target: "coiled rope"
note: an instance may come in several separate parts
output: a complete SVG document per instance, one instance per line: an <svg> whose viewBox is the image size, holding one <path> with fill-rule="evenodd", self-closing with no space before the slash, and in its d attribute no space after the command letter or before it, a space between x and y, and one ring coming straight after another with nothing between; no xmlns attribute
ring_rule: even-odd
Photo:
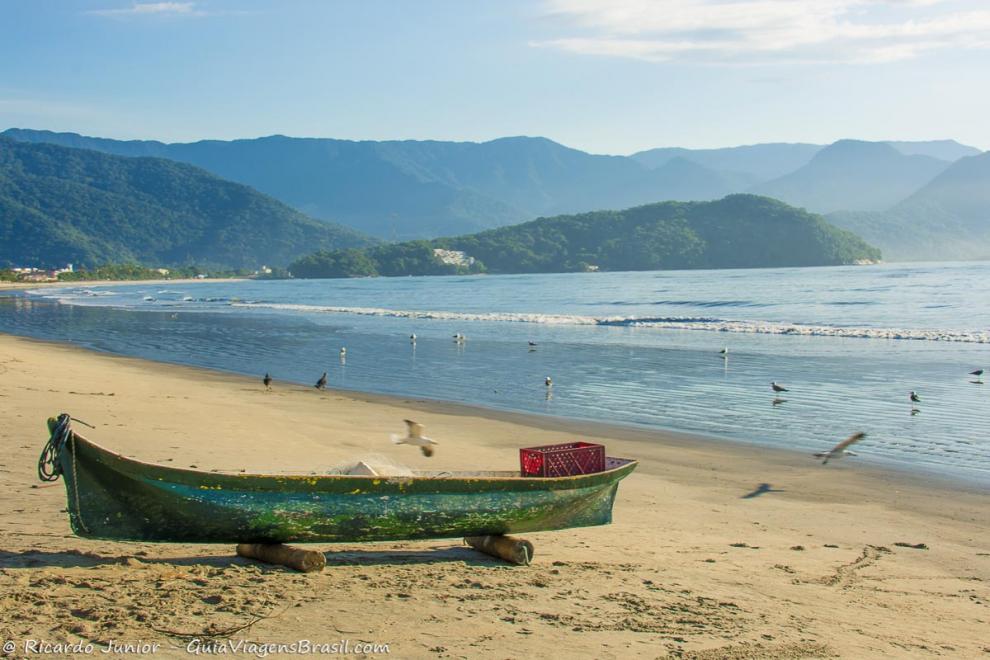
<svg viewBox="0 0 990 660"><path fill-rule="evenodd" d="M38 476L41 481L50 482L58 480L62 473L61 467L58 462L58 456L69 439L71 432L71 418L69 414L61 413L58 417L47 442L39 458L38 467Z"/></svg>
<svg viewBox="0 0 990 660"><path fill-rule="evenodd" d="M50 482L57 481L63 472L58 458L67 443L71 445L72 465L72 479L74 490L76 509L76 520L82 530L89 532L81 517L81 502L79 494L76 466L76 455L75 436L71 428L71 422L75 421L91 428L96 428L81 420L73 418L68 413L63 413L58 416L52 429L50 437L39 458L38 467L38 475L40 480Z"/></svg>

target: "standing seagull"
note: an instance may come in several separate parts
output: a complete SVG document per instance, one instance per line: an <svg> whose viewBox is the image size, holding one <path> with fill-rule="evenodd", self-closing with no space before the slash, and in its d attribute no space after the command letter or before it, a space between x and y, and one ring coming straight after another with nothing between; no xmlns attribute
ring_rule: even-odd
<svg viewBox="0 0 990 660"><path fill-rule="evenodd" d="M788 392L789 390L780 385L775 382L771 382L772 390L776 393Z"/></svg>
<svg viewBox="0 0 990 660"><path fill-rule="evenodd" d="M547 388L551 388L553 386L553 382L550 376L548 374L545 379L545 385Z"/></svg>
<svg viewBox="0 0 990 660"><path fill-rule="evenodd" d="M823 458L822 465L827 464L830 459L839 459L846 455L853 456L858 455L846 449L854 443L861 441L867 435L862 432L857 432L850 436L846 439L839 443L827 452L813 454L818 458Z"/></svg>
<svg viewBox="0 0 990 660"><path fill-rule="evenodd" d="M920 403L921 401L920 397L916 392L912 390L909 395L910 401L913 403Z"/></svg>
<svg viewBox="0 0 990 660"><path fill-rule="evenodd" d="M971 382L982 383L982 377L984 373L984 369L981 368L976 370L969 372L969 375L975 376L976 380Z"/></svg>
<svg viewBox="0 0 990 660"><path fill-rule="evenodd" d="M411 420L404 420L408 428L407 437L402 438L394 434L391 435L392 442L396 444L407 444L419 446L424 456L429 457L433 455L434 451L431 446L439 443L423 435L424 427L420 424Z"/></svg>
<svg viewBox="0 0 990 660"><path fill-rule="evenodd" d="M316 388L321 390L326 388L327 382L327 372L323 372L322 376L320 378L315 385Z"/></svg>
<svg viewBox="0 0 990 660"><path fill-rule="evenodd" d="M347 351L346 347L342 347L339 352L339 355L342 360L346 359L346 355Z"/></svg>
<svg viewBox="0 0 990 660"><path fill-rule="evenodd" d="M718 353L724 358L728 358L729 348L725 347Z"/></svg>
<svg viewBox="0 0 990 660"><path fill-rule="evenodd" d="M270 373L266 372L264 376L263 380L266 390L271 390L272 376L271 378Z"/></svg>
<svg viewBox="0 0 990 660"><path fill-rule="evenodd" d="M416 334L414 333L412 334L411 334L409 339L411 344L416 344L417 338Z"/></svg>

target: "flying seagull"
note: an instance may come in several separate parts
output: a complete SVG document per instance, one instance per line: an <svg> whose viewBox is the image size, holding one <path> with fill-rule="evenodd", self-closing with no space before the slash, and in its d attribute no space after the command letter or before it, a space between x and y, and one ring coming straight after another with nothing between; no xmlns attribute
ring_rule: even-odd
<svg viewBox="0 0 990 660"><path fill-rule="evenodd" d="M909 395L910 401L913 403L920 403L921 401L920 397L916 392L912 390Z"/></svg>
<svg viewBox="0 0 990 660"><path fill-rule="evenodd" d="M321 390L325 388L327 384L327 372L323 372L322 376L320 378L315 385L316 388Z"/></svg>
<svg viewBox="0 0 990 660"><path fill-rule="evenodd" d="M265 376L264 374L263 382L266 388L266 390L271 390L272 376L271 378L270 373L266 372Z"/></svg>
<svg viewBox="0 0 990 660"><path fill-rule="evenodd" d="M839 459L846 455L853 456L858 455L846 449L854 443L861 441L867 435L862 432L857 432L836 445L827 452L813 454L818 458L823 458L822 465L827 464L830 459Z"/></svg>
<svg viewBox="0 0 990 660"><path fill-rule="evenodd" d="M780 385L775 382L771 382L771 385L772 389L775 393L788 392L789 390Z"/></svg>
<svg viewBox="0 0 990 660"><path fill-rule="evenodd" d="M431 446L439 443L423 435L424 427L420 424L411 420L406 419L404 421L408 429L408 436L403 438L392 433L391 437L392 442L396 444L407 444L419 446L424 456L431 457L435 452Z"/></svg>

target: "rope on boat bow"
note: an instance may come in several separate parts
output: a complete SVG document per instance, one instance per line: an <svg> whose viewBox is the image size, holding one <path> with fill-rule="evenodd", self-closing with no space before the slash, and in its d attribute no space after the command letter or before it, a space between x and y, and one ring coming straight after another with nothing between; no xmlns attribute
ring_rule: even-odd
<svg viewBox="0 0 990 660"><path fill-rule="evenodd" d="M67 443L71 444L72 466L73 473L72 478L76 507L75 518L81 529L89 532L81 517L81 503L78 488L77 476L75 470L76 449L75 444L75 436L71 428L71 422L75 421L91 428L96 428L81 420L73 418L68 413L61 413L52 427L50 438L43 449L38 464L38 477L43 481L50 482L58 480L62 473L62 469L58 459L61 452Z"/></svg>
<svg viewBox="0 0 990 660"><path fill-rule="evenodd" d="M40 480L50 482L58 480L62 473L58 460L59 455L67 442L74 439L72 435L71 422L75 421L90 427L95 428L81 420L73 418L68 413L62 413L58 417L52 430L51 435L42 452L38 464L38 475ZM73 449L73 459L75 454Z"/></svg>
<svg viewBox="0 0 990 660"><path fill-rule="evenodd" d="M61 468L58 462L58 457L62 449L68 440L71 432L71 416L64 413L59 415L55 424L51 431L50 437L39 458L38 467L38 476L40 480L49 482L58 480L61 475Z"/></svg>

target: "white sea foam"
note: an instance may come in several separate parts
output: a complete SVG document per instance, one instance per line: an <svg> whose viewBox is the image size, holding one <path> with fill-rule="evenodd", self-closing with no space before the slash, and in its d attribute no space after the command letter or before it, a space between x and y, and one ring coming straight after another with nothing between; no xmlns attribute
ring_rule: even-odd
<svg viewBox="0 0 990 660"><path fill-rule="evenodd" d="M716 332L902 340L936 341L970 343L990 343L990 332L978 332L932 329L900 329L817 325L695 317L648 317L618 316L596 317L592 316L504 312L478 313L425 310L400 310L381 308L324 306L294 304L231 302L234 307L262 308L309 313L327 313L432 320L532 323L550 325L586 325L640 327L651 327L678 330L700 330Z"/></svg>

